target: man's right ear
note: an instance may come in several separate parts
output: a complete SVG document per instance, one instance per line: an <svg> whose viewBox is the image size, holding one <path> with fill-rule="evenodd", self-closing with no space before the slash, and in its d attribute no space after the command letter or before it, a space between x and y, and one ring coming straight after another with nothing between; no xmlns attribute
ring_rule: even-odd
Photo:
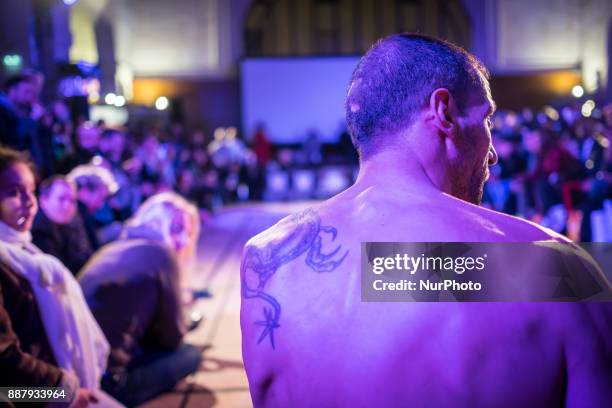
<svg viewBox="0 0 612 408"><path fill-rule="evenodd" d="M454 108L454 100L452 95L448 89L444 88L438 88L432 92L429 102L427 119L428 118L429 122L441 132L452 137L456 129L456 121L453 114Z"/></svg>

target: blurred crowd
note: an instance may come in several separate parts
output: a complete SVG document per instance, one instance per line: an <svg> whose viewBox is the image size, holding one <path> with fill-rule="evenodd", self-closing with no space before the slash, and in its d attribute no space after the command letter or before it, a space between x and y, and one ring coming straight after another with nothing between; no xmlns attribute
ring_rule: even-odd
<svg viewBox="0 0 612 408"><path fill-rule="evenodd" d="M187 131L181 124L146 127L136 123L123 127L109 127L102 121L93 123L59 99L44 107L39 98L44 78L39 72L25 72L9 79L0 98L0 336L0 385L61 386L73 391L77 407L109 395L104 406L137 405L174 386L179 379L196 370L202 357L202 349L182 342L186 331L199 323L188 308L199 295L207 296L206 290L191 291L185 283L193 265L201 221L226 203L262 199L323 198L345 188L356 175L357 159L346 130L337 143L326 145L311 131L301 145L273 145L260 125L247 146L234 127L216 129L210 136L202 130ZM612 241L612 105L597 106L593 100L538 110L500 111L494 115L493 141L500 158L485 187L483 204L490 208L529 219L580 241ZM300 189L305 195L288 195L282 190ZM321 170L334 166L349 170L334 173ZM279 195L266 194L276 182ZM323 195L315 194L317 182L322 186Z"/></svg>
<svg viewBox="0 0 612 408"><path fill-rule="evenodd" d="M132 127L109 127L102 120L95 123L73 113L66 102L58 99L45 108L39 100L42 77L31 72L10 78L6 85L6 94L0 94L0 144L27 153L36 166L41 184L41 203L48 198L50 203L59 202L56 206L46 203L39 218L49 218L63 221L75 212L67 207L69 200L64 200L64 207L59 207L60 196L74 194L77 199L77 218L82 218L92 250L116 238L121 229L120 224L129 218L146 199L158 193L169 191L178 192L198 207L203 217L225 204L238 200L256 199L261 196L263 177L260 170L269 159L271 148L264 135L257 135L253 149L248 149L238 137L236 128L218 128L210 138L200 129L188 134L180 124L164 127L146 127L136 124Z"/></svg>
<svg viewBox="0 0 612 408"><path fill-rule="evenodd" d="M45 108L39 99L43 78L38 72L26 72L7 81L5 95L0 94L0 143L21 151L28 151L38 170L42 185L42 197L47 198L55 189L48 188L63 176L76 188L77 206L93 250L117 237L121 223L128 219L143 201L157 193L174 190L196 205L204 217L226 204L238 201L300 197L316 198L320 195L266 194L278 173L296 174L299 169L320 169L326 166L341 164L354 169L358 163L348 133L344 132L336 144L323 144L312 130L302 144L281 146L270 143L263 125L259 126L247 146L234 127L216 129L212 134L198 129L187 131L182 124L148 127L135 123L123 128L110 127L102 122L93 123L72 112L64 101L56 100ZM529 219L581 241L606 240L610 187L612 106L596 106L592 100L584 103L577 101L573 105L548 106L541 110L524 109L520 112L500 111L494 115L493 141L499 155L499 164L492 168L491 177L485 188L484 204L493 209ZM293 184L286 184L279 184L277 188L290 189ZM347 172L348 184L356 172ZM321 175L315 175L315 182L321 182ZM293 183L303 183L304 176Z"/></svg>
<svg viewBox="0 0 612 408"><path fill-rule="evenodd" d="M612 105L597 107L594 101L589 101L554 107L548 106L538 112L527 108L520 112L497 112L494 118L493 141L499 156L499 163L491 169L491 176L485 187L484 204L491 208L528 219L564 234L577 241L612 241L612 149L609 144L612 139Z"/></svg>
<svg viewBox="0 0 612 408"><path fill-rule="evenodd" d="M0 94L0 385L19 387L61 387L72 407L84 407L96 402L100 407L136 406L170 389L181 379L197 370L202 358L202 347L183 342L187 331L196 328L201 318L193 307L197 298L208 295L205 290L195 290L189 284L194 265L202 213L194 203L210 209L215 202L231 199L231 194L217 186L207 191L194 189L194 180L202 175L202 187L211 179L206 173L213 166L226 179L233 175L235 156L244 154L231 130L224 130L208 145L195 134L191 145L167 141L153 129L137 133L92 122L72 113L64 101L55 101L45 108L39 100L42 76L36 73L28 73L8 79L5 94ZM181 191L191 202L172 190Z"/></svg>

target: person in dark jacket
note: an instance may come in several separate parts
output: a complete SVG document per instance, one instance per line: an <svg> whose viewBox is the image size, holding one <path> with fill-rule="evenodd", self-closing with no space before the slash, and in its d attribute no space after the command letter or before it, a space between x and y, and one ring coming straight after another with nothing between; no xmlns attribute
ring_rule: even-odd
<svg viewBox="0 0 612 408"><path fill-rule="evenodd" d="M56 164L53 152L53 135L49 126L45 125L46 112L38 100L39 87L37 76L30 74L21 74L10 77L6 83L6 95L0 95L0 143L20 151L28 151L38 170L45 177L54 173Z"/></svg>
<svg viewBox="0 0 612 408"><path fill-rule="evenodd" d="M63 176L55 176L43 181L39 188L40 206L41 210L36 216L32 230L33 242L44 252L57 257L75 276L94 252L89 241L86 230L77 208L76 187Z"/></svg>
<svg viewBox="0 0 612 408"><path fill-rule="evenodd" d="M171 388L182 378L198 369L202 356L201 348L183 343L183 337L186 332L186 323L181 299L183 277L193 256L199 228L199 220L196 208L174 193L162 193L153 196L143 203L132 219L127 222L121 238L101 248L85 266L78 277L88 303L111 346L107 372L102 381L103 389L121 402L129 406L138 405Z"/></svg>
<svg viewBox="0 0 612 408"><path fill-rule="evenodd" d="M100 128L92 122L87 121L80 124L75 131L75 148L70 155L64 157L59 166L61 171L65 173L78 166L87 164L97 155L99 154L99 148L101 132Z"/></svg>
<svg viewBox="0 0 612 408"><path fill-rule="evenodd" d="M8 265L0 262L0 382L4 386L55 387L60 385L65 376L69 376L68 372L64 372L58 367L46 336L44 327L36 304L31 286L27 280L10 269ZM76 382L76 379L69 378L67 382Z"/></svg>

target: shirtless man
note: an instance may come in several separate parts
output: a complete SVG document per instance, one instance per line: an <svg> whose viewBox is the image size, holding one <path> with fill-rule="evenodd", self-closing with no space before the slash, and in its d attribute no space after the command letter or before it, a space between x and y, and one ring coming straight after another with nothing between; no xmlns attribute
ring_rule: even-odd
<svg viewBox="0 0 612 408"><path fill-rule="evenodd" d="M447 407L597 407L612 404L612 303L363 303L360 298L360 243L367 241L408 242L495 242L560 240L564 238L527 221L479 207L484 183L496 158L491 144L490 117L495 107L490 95L486 70L470 54L450 44L418 35L394 35L379 42L364 56L353 75L346 101L346 120L360 156L360 174L352 187L322 204L285 219L246 243L241 267L243 356L255 407Z"/></svg>

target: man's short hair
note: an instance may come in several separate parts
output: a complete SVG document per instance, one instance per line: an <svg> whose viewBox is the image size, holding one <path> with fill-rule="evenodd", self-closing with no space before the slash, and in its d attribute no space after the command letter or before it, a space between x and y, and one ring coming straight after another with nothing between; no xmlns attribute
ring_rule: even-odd
<svg viewBox="0 0 612 408"><path fill-rule="evenodd" d="M345 114L348 128L353 142L362 158L376 151L377 137L394 132L409 125L416 114L427 105L432 92L438 88L447 88L452 94L461 110L470 91L475 89L483 92L487 85L488 73L485 67L473 56L461 48L445 41L417 34L396 34L377 41L361 59L353 74L345 103Z"/></svg>

